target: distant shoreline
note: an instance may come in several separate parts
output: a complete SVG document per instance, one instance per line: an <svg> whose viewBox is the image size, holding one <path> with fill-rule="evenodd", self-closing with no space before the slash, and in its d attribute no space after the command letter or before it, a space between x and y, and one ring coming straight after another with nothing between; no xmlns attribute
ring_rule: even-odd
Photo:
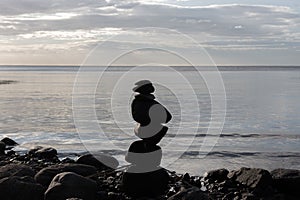
<svg viewBox="0 0 300 200"><path fill-rule="evenodd" d="M15 83L18 81L10 80L0 80L0 85L5 84L10 84Z"/></svg>
<svg viewBox="0 0 300 200"><path fill-rule="evenodd" d="M80 65L0 65L0 71L63 71L76 72L80 69ZM223 71L300 71L300 66L269 66L265 65L265 66L261 65L253 66L231 66L217 66L218 70L222 72ZM131 70L134 66L128 66L122 65L124 66L84 66L88 71L98 69L96 68L101 68L100 72L106 70L104 71L112 72L116 71L119 72ZM197 70L194 66L169 66L177 71L214 71L217 69L213 66L197 66ZM142 67L137 68L142 70ZM167 68L166 69L168 72Z"/></svg>
<svg viewBox="0 0 300 200"><path fill-rule="evenodd" d="M65 64L57 65L49 65L45 64L39 65L35 64L29 65L25 65L15 64L17 65L11 64L0 64L0 67L79 67L82 65L70 65L72 64L64 65ZM254 68L261 67L272 67L277 68L286 67L291 68L300 67L300 65L215 65L218 67L256 67ZM191 66L185 65L170 65L170 67L193 67L190 65ZM132 65L112 65L112 67L132 67ZM198 67L212 67L212 65L198 65ZM89 67L105 67L107 66L102 66L92 65Z"/></svg>

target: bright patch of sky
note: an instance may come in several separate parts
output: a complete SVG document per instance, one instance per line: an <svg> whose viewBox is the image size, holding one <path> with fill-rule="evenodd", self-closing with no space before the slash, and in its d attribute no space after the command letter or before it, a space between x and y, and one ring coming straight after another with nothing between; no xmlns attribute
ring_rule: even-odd
<svg viewBox="0 0 300 200"><path fill-rule="evenodd" d="M211 56L218 65L298 65L300 61L300 1L290 0L210 0L110 0L53 0L49 1L31 0L1 0L0 5L0 64L80 64L89 52L96 45L109 39L104 53L109 54L117 49L131 49L137 44L146 46L153 42L164 47L181 48L195 57L199 55L193 43L179 41L175 34L169 34L163 31L155 34L155 40L134 41L134 37L139 35L154 37L152 33L146 32L139 29L145 27L158 27L173 30L185 34L199 42ZM112 36L124 34L117 39ZM198 63L204 65L208 63Z"/></svg>

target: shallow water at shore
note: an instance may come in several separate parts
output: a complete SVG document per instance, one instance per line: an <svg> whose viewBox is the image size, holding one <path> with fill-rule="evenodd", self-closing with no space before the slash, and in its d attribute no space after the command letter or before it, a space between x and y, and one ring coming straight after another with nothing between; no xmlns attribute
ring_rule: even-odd
<svg viewBox="0 0 300 200"><path fill-rule="evenodd" d="M196 125L194 113L184 125L187 131L176 135L179 150L185 149L185 143L193 139L193 143L183 152L170 151L166 146L175 137L174 133L178 128L179 111L173 95L162 87L158 87L156 94L160 101L167 106L174 116L174 120L168 125L170 129L167 136L161 143L164 153L163 161L172 158L177 161L167 167L180 172L189 172L197 174L213 169L223 167L231 169L235 169L241 166L258 167L269 169L280 168L300 168L300 117L299 113L300 107L300 68L285 69L259 68L243 69L227 68L221 72L226 91L227 107L224 129L220 137L213 135L206 135L206 131L210 117L210 99L205 86L200 84L198 90L201 97L199 102L201 110L200 128ZM72 109L72 90L77 68L73 67L7 67L1 66L0 71L0 80L16 80L16 83L0 85L0 133L2 137L7 136L12 138L21 144L18 150L24 150L36 145L47 146L53 146L63 153L80 152L86 151L74 124ZM104 128L110 140L115 145L115 149L109 149L110 145L92 136L85 138L85 145L93 146L99 150L103 150L115 156L125 165L124 156L128 147L136 138L132 135L120 132L112 120L108 105L111 99L104 99L96 95L96 110L99 122ZM200 147L206 137L219 141L211 152L199 152ZM129 123L121 122L129 134L133 129L135 124L133 120ZM112 78L123 73L121 68L117 68L108 73ZM188 76L192 75L189 70L184 69L180 71ZM127 93L121 94L131 99L130 87ZM177 85L178 90L185 92L183 88ZM181 158L177 159L178 154L182 154Z"/></svg>

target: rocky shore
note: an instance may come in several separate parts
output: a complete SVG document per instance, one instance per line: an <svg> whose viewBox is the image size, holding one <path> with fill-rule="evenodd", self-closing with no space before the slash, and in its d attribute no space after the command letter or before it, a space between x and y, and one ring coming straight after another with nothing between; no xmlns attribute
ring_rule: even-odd
<svg viewBox="0 0 300 200"><path fill-rule="evenodd" d="M148 199L175 200L265 200L296 200L300 199L300 171L292 169L277 169L270 172L264 169L250 168L243 168L234 171L230 171L226 169L218 169L210 171L201 176L192 176L188 174L178 174L175 172L168 171L169 179L168 187L163 195L155 197L146 197L134 198L124 193L122 186L122 178L124 173L120 167L115 170L104 165L92 155L79 155L77 159L66 158L62 160L58 158L57 150L50 148L37 147L21 155L13 150L13 147L18 144L10 138L3 138L0 143L0 200L64 200L68 199L98 200ZM109 160L112 165L118 166L118 161L112 157L105 155L99 155L101 159Z"/></svg>

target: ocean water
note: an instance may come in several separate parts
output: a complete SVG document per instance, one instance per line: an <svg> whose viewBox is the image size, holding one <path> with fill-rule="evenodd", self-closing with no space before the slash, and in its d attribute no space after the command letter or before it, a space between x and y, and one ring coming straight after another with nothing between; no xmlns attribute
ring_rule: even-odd
<svg viewBox="0 0 300 200"><path fill-rule="evenodd" d="M179 67L175 69L194 83L200 111L193 109L196 105L189 103L190 93L176 80L171 81L172 87L157 85L155 94L158 100L168 108L174 117L168 125L170 130L160 144L164 152L162 165L171 170L175 170L182 173L187 172L201 175L207 170L221 168L236 169L243 166L250 167L261 167L271 170L275 168L291 168L300 169L300 67L219 67L220 73L223 80L226 93L226 109L218 111L226 114L224 126L220 135L212 135L206 134L212 116L211 109L211 98L204 80L193 80L194 72L185 67ZM114 83L128 70L124 67L114 67L106 72L105 86L100 82L95 91L95 111L97 118L97 122L105 133L105 137L100 136L94 131L84 135L80 133L74 119L72 101L74 97L73 88L78 67L28 66L0 66L0 80L16 80L15 84L0 84L0 137L9 137L17 141L20 145L17 150L23 151L37 145L54 147L60 152L62 157L72 153L87 152L90 148L116 156L122 165L126 165L124 157L130 144L137 139L134 135L133 130L135 123L130 116L130 102L133 97L131 88L127 88L116 96L116 104L112 106L111 87L108 83ZM193 112L182 114L181 106L175 93L170 88L182 94L187 102L186 106ZM209 152L199 151L206 138L216 142ZM168 72L157 71L157 73L168 78ZM118 102L117 99L125 99L126 103ZM172 162L166 164L163 160L171 160ZM182 125L184 131L179 131ZM200 122L196 121L200 115ZM87 115L83 111L82 116ZM80 96L85 94L75 94ZM182 119L185 123L180 123Z"/></svg>

